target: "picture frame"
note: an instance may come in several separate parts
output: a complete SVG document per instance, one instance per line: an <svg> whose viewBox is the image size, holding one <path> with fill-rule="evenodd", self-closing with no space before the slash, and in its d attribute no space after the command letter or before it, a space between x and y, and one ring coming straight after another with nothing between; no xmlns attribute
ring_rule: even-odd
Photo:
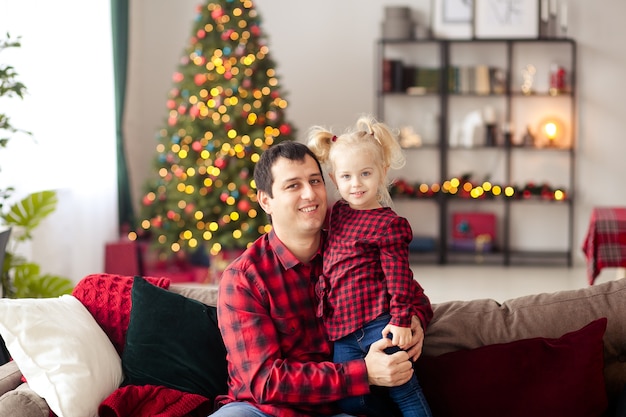
<svg viewBox="0 0 626 417"><path fill-rule="evenodd" d="M474 0L474 23L473 27L474 31L474 38L479 39L527 39L539 38L539 0Z"/></svg>
<svg viewBox="0 0 626 417"><path fill-rule="evenodd" d="M473 24L474 0L431 0L431 26L432 36L437 39L471 39L473 35Z"/></svg>

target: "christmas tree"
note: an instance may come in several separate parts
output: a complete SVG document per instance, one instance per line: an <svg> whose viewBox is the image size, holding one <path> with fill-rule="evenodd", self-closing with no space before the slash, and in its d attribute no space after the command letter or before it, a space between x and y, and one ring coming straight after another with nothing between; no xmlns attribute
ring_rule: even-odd
<svg viewBox="0 0 626 417"><path fill-rule="evenodd" d="M255 186L252 176L255 163L263 151L273 144L291 138L294 130L285 118L286 100L282 97L277 76L261 26L261 20L251 0L213 0L199 7L189 45L173 78L174 84L167 101L167 124L159 133L155 164L157 179L149 183L147 192L142 200L139 234L149 237L161 259L186 257L199 251L216 255L224 249L241 249L270 229L266 217L257 203Z"/></svg>

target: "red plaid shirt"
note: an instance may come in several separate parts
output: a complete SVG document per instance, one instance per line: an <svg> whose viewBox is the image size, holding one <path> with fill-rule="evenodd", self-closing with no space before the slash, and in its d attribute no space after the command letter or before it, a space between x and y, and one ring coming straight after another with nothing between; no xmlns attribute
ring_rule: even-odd
<svg viewBox="0 0 626 417"><path fill-rule="evenodd" d="M355 331L382 314L388 312L392 317L390 323L402 327L410 327L412 315L417 315L425 331L433 315L432 307L422 288L414 278L408 262L408 245L412 238L412 230L407 220L399 216L389 207L371 210L354 210L344 201L338 201L332 209L330 221L330 232L324 255L323 274L318 281L317 290L320 301L318 308L318 315L323 317L330 340L337 340Z"/></svg>
<svg viewBox="0 0 626 417"><path fill-rule="evenodd" d="M339 412L334 402L347 396L362 395L370 392L364 359L338 364L331 362L331 344L327 338L323 324L316 314L315 283L323 268L320 251L308 265L300 263L289 251L272 231L258 239L247 251L224 271L220 282L218 304L218 321L227 351L229 374L229 394L217 399L219 405L235 401L247 401L268 414L285 417L330 415Z"/></svg>

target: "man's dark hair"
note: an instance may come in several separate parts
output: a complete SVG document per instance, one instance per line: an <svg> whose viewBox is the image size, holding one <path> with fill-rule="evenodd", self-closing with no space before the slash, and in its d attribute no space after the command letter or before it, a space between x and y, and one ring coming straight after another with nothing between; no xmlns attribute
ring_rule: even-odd
<svg viewBox="0 0 626 417"><path fill-rule="evenodd" d="M281 157L289 160L304 161L306 155L310 155L317 164L321 175L322 171L321 166L314 153L305 145L301 143L289 140L273 145L264 152L255 166L253 175L257 190L263 190L269 197L273 198L272 187L274 180L271 169L276 162Z"/></svg>

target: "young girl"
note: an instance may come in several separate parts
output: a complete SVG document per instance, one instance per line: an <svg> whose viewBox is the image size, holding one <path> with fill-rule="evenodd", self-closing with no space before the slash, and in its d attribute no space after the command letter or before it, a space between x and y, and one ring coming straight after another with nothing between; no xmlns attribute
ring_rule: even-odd
<svg viewBox="0 0 626 417"><path fill-rule="evenodd" d="M319 126L310 129L308 145L324 166L342 198L334 204L330 215L329 234L324 254L323 274L317 283L317 292L320 299L318 314L324 320L330 340L334 342L334 362L365 357L371 343L383 337L391 337L395 350L408 348L412 336L410 326L413 315L418 317L424 330L432 317L432 308L420 285L414 279L408 260L408 245L412 238L412 231L407 220L399 216L390 208L391 200L388 190L387 170L401 168L405 161L402 151L395 137L388 127L365 115L357 121L355 129L338 136ZM405 416L432 416L417 379L414 374L411 380L402 386L389 389L389 395ZM390 415L390 409L384 407L382 398L370 395L365 397L351 397L341 402L343 411L351 414Z"/></svg>

